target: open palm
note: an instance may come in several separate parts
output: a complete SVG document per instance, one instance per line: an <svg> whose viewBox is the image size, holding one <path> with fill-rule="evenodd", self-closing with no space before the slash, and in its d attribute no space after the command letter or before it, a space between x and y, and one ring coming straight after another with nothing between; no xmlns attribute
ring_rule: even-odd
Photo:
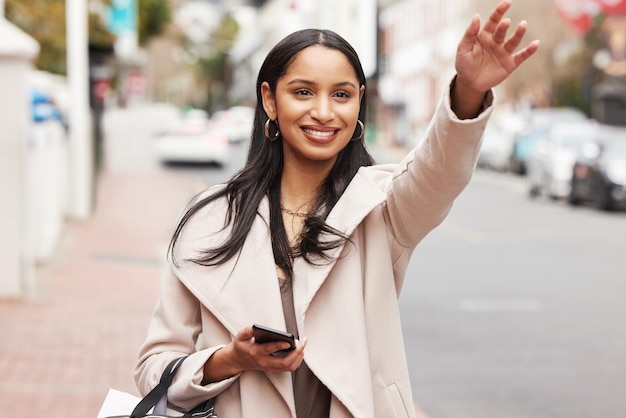
<svg viewBox="0 0 626 418"><path fill-rule="evenodd" d="M507 33L511 25L511 20L502 18L511 5L511 0L503 0L494 10L482 29L480 25L480 18L476 14L458 46L455 65L458 76L478 91L487 91L500 83L539 48L539 41L533 41L526 47L516 52L526 31L526 22L519 22L512 35L507 39Z"/></svg>

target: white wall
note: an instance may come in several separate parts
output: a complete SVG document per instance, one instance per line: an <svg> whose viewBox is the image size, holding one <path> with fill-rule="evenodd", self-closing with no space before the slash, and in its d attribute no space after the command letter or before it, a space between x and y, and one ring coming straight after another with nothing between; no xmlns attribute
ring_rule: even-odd
<svg viewBox="0 0 626 418"><path fill-rule="evenodd" d="M25 167L24 160L28 131L27 127L30 109L28 100L27 77L32 67L31 61L38 52L38 45L34 40L0 16L0 101L0 125L2 129L0 136L0 267L0 297L20 297L31 283L34 264L32 254L28 253L29 245L26 241L27 235L27 224L24 216L25 202Z"/></svg>

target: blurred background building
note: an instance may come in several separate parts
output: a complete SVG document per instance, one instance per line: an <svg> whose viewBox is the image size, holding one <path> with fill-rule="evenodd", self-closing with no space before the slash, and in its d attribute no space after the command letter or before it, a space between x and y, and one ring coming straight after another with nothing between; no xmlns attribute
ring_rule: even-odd
<svg viewBox="0 0 626 418"><path fill-rule="evenodd" d="M83 140L93 145L94 178L100 168L102 143L101 118L106 108L131 106L146 102L165 102L184 107L200 108L211 115L235 105L254 105L256 74L268 50L289 32L308 27L332 29L347 39L357 49L368 79L370 107L366 141L387 146L410 146L418 140L453 75L456 46L475 11L485 19L498 0L89 0L85 18L88 22L88 44L83 49L87 55L91 134ZM68 120L67 56L68 26L64 0L2 0L0 4L3 35L0 39L0 79L18 70L25 84L3 100L3 124L17 123L23 115L24 124L0 141L1 148L40 178L55 179L56 185L47 201L34 200L26 178L18 184L3 185L0 218L3 222L2 248L9 248L15 240L32 242L18 251L5 251L8 264L22 267L1 272L0 293L13 294L21 291L2 291L25 276L34 263L43 262L49 257L67 219L72 218L67 203L72 192L65 183L76 174L64 161L68 158L67 142L62 139L72 127ZM542 44L536 56L499 87L497 93L501 103L514 111L555 106L574 107L604 124L626 125L626 0L515 0L509 15L514 23L524 19L530 24L524 43L539 38ZM28 206L55 207L53 217L44 224ZM56 156L54 161L33 168L32 157L37 153ZM10 174L8 162L0 167L1 178L29 171L16 168ZM19 198L22 206L5 204ZM15 67L16 56L23 65ZM31 244L39 240L38 250Z"/></svg>

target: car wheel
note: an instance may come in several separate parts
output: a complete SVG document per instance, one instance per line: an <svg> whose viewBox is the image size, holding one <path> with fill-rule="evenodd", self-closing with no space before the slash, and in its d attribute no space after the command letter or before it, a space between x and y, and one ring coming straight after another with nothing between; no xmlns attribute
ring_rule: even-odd
<svg viewBox="0 0 626 418"><path fill-rule="evenodd" d="M567 197L567 201L570 205L575 206L579 205L581 202L580 198L577 197L575 193L575 185L572 181L571 189L569 194Z"/></svg>
<svg viewBox="0 0 626 418"><path fill-rule="evenodd" d="M612 204L611 197L607 189L601 188L596 193L594 196L593 204L595 208L606 211L610 211L612 208Z"/></svg>

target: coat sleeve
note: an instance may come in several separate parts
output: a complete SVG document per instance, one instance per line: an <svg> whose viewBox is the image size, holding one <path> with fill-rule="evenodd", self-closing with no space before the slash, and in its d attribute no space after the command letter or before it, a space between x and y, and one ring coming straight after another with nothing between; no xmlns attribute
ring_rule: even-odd
<svg viewBox="0 0 626 418"><path fill-rule="evenodd" d="M162 283L159 299L152 315L145 340L140 350L134 376L139 391L144 396L157 384L163 371L172 359L188 356L179 369L168 392L168 400L175 406L188 410L224 391L237 379L238 375L213 384L202 386L203 372L204 365L212 354L224 346L222 345L196 350L197 339L202 329L202 322L200 312L200 303L179 280L174 273L170 272L165 277Z"/></svg>
<svg viewBox="0 0 626 418"><path fill-rule="evenodd" d="M459 120L451 109L449 89L441 100L424 138L401 162L394 173L387 197L387 214L391 232L401 246L409 248L415 247L429 232L443 221L449 212L454 200L468 184L474 170L480 149L482 135L492 110L493 94L490 90L486 97L481 114L475 119Z"/></svg>

